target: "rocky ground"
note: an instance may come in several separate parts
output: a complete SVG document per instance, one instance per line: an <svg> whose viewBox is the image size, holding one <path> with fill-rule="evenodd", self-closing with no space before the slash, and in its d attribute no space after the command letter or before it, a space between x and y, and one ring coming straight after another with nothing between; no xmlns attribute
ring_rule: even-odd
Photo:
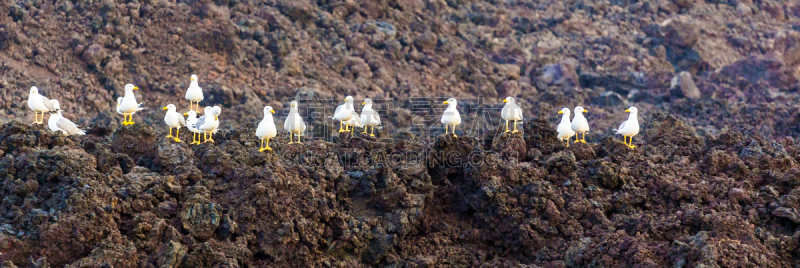
<svg viewBox="0 0 800 268"><path fill-rule="evenodd" d="M147 267L372 266L413 267L488 266L603 267L794 267L800 264L800 148L794 139L800 134L800 5L795 1L757 0L522 1L442 0L199 1L22 0L0 2L0 207L0 267L82 266ZM207 98L200 104L223 106L222 129L215 144L191 146L166 140L160 107L172 103L186 110L183 95L192 73L198 74ZM285 133L270 144L276 151L259 154L254 129L265 105L274 106L278 123L288 114L287 102L297 98L310 129L304 145L288 145ZM377 138L335 133L336 126L327 118L345 95L374 98L385 123ZM34 120L25 100L32 84L49 97L61 101L65 116L89 129L85 137L64 137L29 123ZM592 130L586 143L565 148L553 135L560 107L588 107ZM122 128L112 106L127 82L140 87L137 97L149 108L133 117L139 123ZM500 100L515 95L527 118L522 134L498 135ZM638 106L643 130L630 151L610 132L628 115L621 112L630 105ZM456 137L441 137L440 103L449 96L457 97L465 120Z"/></svg>

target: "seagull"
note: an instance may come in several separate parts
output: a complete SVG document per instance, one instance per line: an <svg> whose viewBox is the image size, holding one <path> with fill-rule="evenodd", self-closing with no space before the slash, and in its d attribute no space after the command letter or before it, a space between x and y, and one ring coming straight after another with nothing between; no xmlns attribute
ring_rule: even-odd
<svg viewBox="0 0 800 268"><path fill-rule="evenodd" d="M196 123L198 120L197 116L196 118L197 113L193 110L189 110L188 112L183 115L188 116L186 120L185 121L187 127L192 134L193 138L193 142L189 144L200 144L200 139L199 135L201 131L195 127Z"/></svg>
<svg viewBox="0 0 800 268"><path fill-rule="evenodd" d="M290 112L285 121L284 125L284 129L290 132L290 140L289 144L293 144L292 135L298 135L298 143L302 144L300 141L300 136L304 135L304 131L306 130L306 126L303 120L298 111L298 105L297 101L292 101L290 105L291 105Z"/></svg>
<svg viewBox="0 0 800 268"><path fill-rule="evenodd" d="M48 126L51 131L57 132L61 132L66 135L85 135L85 131L78 128L78 126L68 119L62 116L60 106L57 100L51 100L54 107L54 111L51 115L48 120Z"/></svg>
<svg viewBox="0 0 800 268"><path fill-rule="evenodd" d="M214 112L214 108L210 106L206 106L204 110L204 115L200 117L196 123L195 122L195 127L203 133L204 138L204 142L210 142L214 143L213 136L209 138L209 134L216 132L219 125L218 116Z"/></svg>
<svg viewBox="0 0 800 268"><path fill-rule="evenodd" d="M576 137L575 143L579 142L586 143L585 135L590 129L589 124L587 120L582 113L587 112L582 106L578 106L573 109L575 114L571 124L571 129L578 133L583 133L583 139L578 139L577 134Z"/></svg>
<svg viewBox="0 0 800 268"><path fill-rule="evenodd" d="M174 104L170 104L165 107L161 109L167 110L164 120L169 128L169 135L165 137L168 138L174 137L171 135L173 127L177 129L174 139L176 142L180 142L179 135L180 128L186 125L185 119L180 113L176 112L176 108Z"/></svg>
<svg viewBox="0 0 800 268"><path fill-rule="evenodd" d="M518 132L516 124L521 124L523 119L523 113L520 107L515 103L515 99L513 97L509 96L502 102L506 103L502 109L501 113L501 117L506 121L505 128L505 133L509 132L508 125L509 121L514 121L514 129L511 133L516 133Z"/></svg>
<svg viewBox="0 0 800 268"><path fill-rule="evenodd" d="M559 140L566 140L566 147L569 147L569 139L575 135L575 131L573 131L571 127L570 116L570 110L565 107L557 113L563 114L561 121L557 127L557 136Z"/></svg>
<svg viewBox="0 0 800 268"><path fill-rule="evenodd" d="M350 129L351 133L352 133L356 127L364 127L364 126L360 121L360 117L358 113L354 111L353 113L353 117L344 124L351 127Z"/></svg>
<svg viewBox="0 0 800 268"><path fill-rule="evenodd" d="M119 105L117 109L119 113L123 114L125 117L125 121L121 124L126 125L131 125L136 123L133 121L132 116L135 112L140 111L140 104L137 103L134 95L133 90L138 90L138 88L131 84L127 84L125 87L125 94ZM130 118L130 120L127 119Z"/></svg>
<svg viewBox="0 0 800 268"><path fill-rule="evenodd" d="M343 130L342 125L348 121L353 118L355 111L353 104L353 96L346 96L344 104L338 106L335 111L333 116L329 117L335 120L340 121L340 128L339 133L344 132L349 130L346 124Z"/></svg>
<svg viewBox="0 0 800 268"><path fill-rule="evenodd" d="M190 109L188 110L193 110L193 104L195 104L197 108L196 108L199 113L199 101L202 101L204 98L202 90L198 84L198 78L196 74L192 74L190 79L191 79L190 85L185 94L185 99L190 100Z"/></svg>
<svg viewBox="0 0 800 268"><path fill-rule="evenodd" d="M219 122L218 118L220 114L221 116L221 107L217 106L213 106L211 112L212 110L212 114L215 116L215 120L218 120L217 127L213 128L215 129L209 133L210 138L212 141L213 143L213 135L217 133L219 126Z"/></svg>
<svg viewBox="0 0 800 268"><path fill-rule="evenodd" d="M49 112L56 112L52 101L43 96L38 93L38 89L36 86L32 86L30 90L28 102L28 107L35 112L35 119L34 124L43 124L44 118L44 113ZM39 120L39 113L41 113L41 120Z"/></svg>
<svg viewBox="0 0 800 268"><path fill-rule="evenodd" d="M376 136L373 134L375 126L377 126L380 128L381 123L379 114L373 109L373 102L370 98L366 98L362 104L362 112L360 118L360 124L364 126L364 135L367 131L367 128L371 126L373 128L370 132L370 136L372 137Z"/></svg>
<svg viewBox="0 0 800 268"><path fill-rule="evenodd" d="M264 118L259 123L255 133L258 138L261 139L261 146L258 152L262 152L265 150L273 150L269 145L269 139L275 137L277 134L277 130L274 122L273 115L271 115L275 113L271 106L267 106L263 108L264 114ZM266 146L263 145L266 139Z"/></svg>
<svg viewBox="0 0 800 268"><path fill-rule="evenodd" d="M638 121L638 109L635 107L631 107L627 109L626 108L625 112L629 112L629 116L627 120L622 123L616 130L614 128L615 134L623 135L625 140L625 144L632 149L636 147L632 143L632 138L639 133L640 127ZM628 144L628 137L630 137L630 141Z"/></svg>
<svg viewBox="0 0 800 268"><path fill-rule="evenodd" d="M117 100L117 106L116 110L118 114L123 115L125 114L120 110L122 99L123 101L123 97L118 97ZM138 104L139 105L139 109L138 107L137 112L146 109L141 107L143 103L143 102ZM132 115L136 113L134 112L130 114Z"/></svg>
<svg viewBox="0 0 800 268"><path fill-rule="evenodd" d="M443 102L443 104L448 104L448 106L444 112L442 116L441 121L446 127L445 135L447 134L449 125L453 127L453 136L458 137L455 133L456 126L461 123L461 118L459 113L457 109L457 100L451 97L446 101Z"/></svg>

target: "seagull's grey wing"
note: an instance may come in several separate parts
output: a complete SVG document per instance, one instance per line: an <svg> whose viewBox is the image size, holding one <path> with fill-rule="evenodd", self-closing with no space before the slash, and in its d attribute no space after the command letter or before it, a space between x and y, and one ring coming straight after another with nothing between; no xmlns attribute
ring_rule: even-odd
<svg viewBox="0 0 800 268"><path fill-rule="evenodd" d="M201 125L202 126L205 123L206 115L201 116L198 120L197 120L195 124L195 128L199 129Z"/></svg>
<svg viewBox="0 0 800 268"><path fill-rule="evenodd" d="M339 113L344 106L344 103L343 105L339 105L335 110L334 115L329 118L331 118L335 117L338 113L339 115Z"/></svg>
<svg viewBox="0 0 800 268"><path fill-rule="evenodd" d="M55 111L55 109L52 101L44 96L39 95L45 107L50 111Z"/></svg>
<svg viewBox="0 0 800 268"><path fill-rule="evenodd" d="M184 117L180 115L179 116L179 122L180 126L186 126L186 122Z"/></svg>
<svg viewBox="0 0 800 268"><path fill-rule="evenodd" d="M380 125L380 117L378 113L376 112L378 111L374 111L372 112L373 114L372 116L375 123L376 121L378 125L379 123Z"/></svg>
<svg viewBox="0 0 800 268"><path fill-rule="evenodd" d="M626 123L627 123L627 120L623 122L622 123L618 128L619 129L615 129L615 132L618 133L624 128Z"/></svg>
<svg viewBox="0 0 800 268"><path fill-rule="evenodd" d="M67 119L62 117L56 122L56 126L68 133L73 135L76 134L83 134L83 130L79 129L74 123Z"/></svg>

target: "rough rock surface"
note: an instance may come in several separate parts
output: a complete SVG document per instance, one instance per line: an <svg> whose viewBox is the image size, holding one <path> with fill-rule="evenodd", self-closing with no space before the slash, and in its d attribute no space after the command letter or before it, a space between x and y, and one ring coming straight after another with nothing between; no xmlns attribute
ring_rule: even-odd
<svg viewBox="0 0 800 268"><path fill-rule="evenodd" d="M316 1L47 1L0 1L0 186L0 267L263 267L366 267L538 266L543 267L794 267L800 265L800 148L795 139L800 132L800 5L794 1L643 0L639 1L462 1L458 0ZM174 102L182 112L189 106L182 97L192 73L197 73L207 98L200 104L223 106L221 133L214 136L218 143L192 146L167 140L161 107ZM327 139L303 139L305 145L288 145L285 133L271 141L274 153L259 153L253 132L264 105L273 106L278 123L288 114L287 101L298 98L308 119L310 135ZM386 123L376 138L346 134L336 136L334 123L326 117L345 94L376 100ZM88 129L85 137L63 137L35 125L25 99L32 84L48 97L61 101L65 116ZM511 94L523 108L526 120L521 134L473 136L470 127L485 123L479 115ZM585 144L565 146L554 138L559 109L579 105L588 108L592 129ZM464 120L457 137L437 135L440 97L458 96ZM137 97L148 108L134 116L137 125L122 127L113 105L127 83L138 85ZM643 130L632 151L611 135L631 105L638 107ZM179 139L192 140L184 128Z"/></svg>

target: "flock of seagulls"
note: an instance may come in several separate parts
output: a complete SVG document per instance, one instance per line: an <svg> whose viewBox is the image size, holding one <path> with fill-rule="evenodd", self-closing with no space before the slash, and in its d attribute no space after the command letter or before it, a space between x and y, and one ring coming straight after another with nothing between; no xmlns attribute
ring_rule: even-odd
<svg viewBox="0 0 800 268"><path fill-rule="evenodd" d="M179 138L180 129L185 127L192 133L193 141L189 144L214 143L213 135L218 132L220 124L219 117L222 111L219 106L206 106L203 110L203 115L199 117L199 104L204 98L202 89L199 85L197 76L193 74L184 98L189 100L189 111L183 114L179 113L177 108L173 103L161 108L166 111L164 122L170 130L166 138L171 138L176 142L182 142ZM331 119L339 121L340 125L339 132L353 132L356 127L363 128L363 134L367 134L369 127L369 135L373 137L375 127L381 128L381 120L379 114L373 109L373 101L368 97L362 102L361 115L355 110L353 96L346 96L343 103L337 107ZM49 99L39 93L36 86L30 88L28 106L35 114L34 124L44 124L44 113L50 113L47 126L53 131L68 135L85 135L85 131L69 120L61 115L61 109L58 101ZM569 147L571 138L575 136L575 143L586 143L586 134L590 129L588 121L584 115L588 111L578 105L574 110L574 117L570 119L570 109L565 107L558 112L562 118L556 129L558 139L562 141ZM137 112L144 110L143 103L137 102L133 92L137 87L131 84L126 84L124 96L117 99L116 112L124 117L122 124L126 126L134 124L133 115ZM306 125L298 110L298 101L292 101L289 113L282 128L289 133L289 144L302 144L300 137L305 136ZM259 151L272 150L268 143L270 139L276 137L278 133L273 116L275 112L270 105L263 108L264 118L259 122L255 134L262 142ZM505 123L505 133L518 133L517 126L523 123L523 111L512 96L504 100L501 116ZM633 149L632 139L639 133L638 112L637 107L631 107L625 111L629 113L629 118L615 130L615 134L623 135L625 145ZM442 104L448 104L440 120L445 126L445 135L450 134L456 137L456 128L462 121L455 98L450 98ZM509 123L513 125L513 130L509 128ZM175 128L175 136L171 133Z"/></svg>

